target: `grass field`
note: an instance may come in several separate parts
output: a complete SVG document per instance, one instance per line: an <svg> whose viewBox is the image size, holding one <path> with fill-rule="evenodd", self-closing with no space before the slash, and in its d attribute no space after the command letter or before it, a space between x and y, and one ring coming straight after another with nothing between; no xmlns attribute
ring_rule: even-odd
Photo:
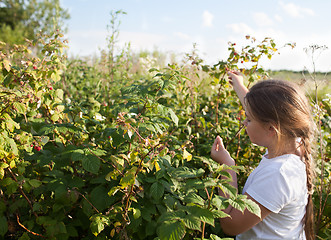
<svg viewBox="0 0 331 240"><path fill-rule="evenodd" d="M274 79L280 79L284 80L293 81L299 84L304 86L305 90L310 94L315 94L316 86L317 86L318 95L320 96L324 96L326 94L331 94L331 74L329 73L325 73L317 72L315 75L310 73L306 71L298 72L300 71L293 71L281 70L279 71L270 71L270 77Z"/></svg>

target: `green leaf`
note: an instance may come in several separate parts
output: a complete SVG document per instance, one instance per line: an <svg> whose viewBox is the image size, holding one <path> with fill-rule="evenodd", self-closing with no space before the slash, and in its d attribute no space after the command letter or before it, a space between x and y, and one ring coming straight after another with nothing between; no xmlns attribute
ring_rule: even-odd
<svg viewBox="0 0 331 240"><path fill-rule="evenodd" d="M244 196L242 195L238 195L237 198L232 198L228 199L229 204L238 210L242 212L245 210L246 206L245 202L243 200L240 196Z"/></svg>
<svg viewBox="0 0 331 240"><path fill-rule="evenodd" d="M179 240L183 238L185 236L186 232L184 223L181 221L178 221L174 222L164 222L163 225L162 223L158 229L158 234L160 238L160 240Z"/></svg>
<svg viewBox="0 0 331 240"><path fill-rule="evenodd" d="M205 172L202 168L198 169L194 169L186 167L181 167L174 169L173 174L175 178L182 178L186 179L187 178L193 178L202 176Z"/></svg>
<svg viewBox="0 0 331 240"><path fill-rule="evenodd" d="M235 196L237 193L237 188L236 188L230 184L228 183L222 183L224 184L219 184L218 186L223 192L224 193L228 194L230 198Z"/></svg>
<svg viewBox="0 0 331 240"><path fill-rule="evenodd" d="M127 171L124 175L120 181L121 188L125 188L126 187L134 184L135 182L135 175L137 168L138 167L133 167Z"/></svg>
<svg viewBox="0 0 331 240"><path fill-rule="evenodd" d="M55 82L58 82L61 78L61 77L58 71L54 71L51 75L51 79Z"/></svg>
<svg viewBox="0 0 331 240"><path fill-rule="evenodd" d="M221 218L230 217L230 215L221 210L212 210L212 215L213 213L214 218Z"/></svg>
<svg viewBox="0 0 331 240"><path fill-rule="evenodd" d="M196 206L191 206L187 207L187 209L188 214L190 214L197 217L201 220L213 226L214 226L214 217L213 213L209 210L208 209Z"/></svg>
<svg viewBox="0 0 331 240"><path fill-rule="evenodd" d="M77 149L71 152L73 153L71 155L72 161L79 161L85 157L85 154L83 150L81 149Z"/></svg>
<svg viewBox="0 0 331 240"><path fill-rule="evenodd" d="M210 240L233 240L233 238L221 238L216 235L212 234L210 236Z"/></svg>
<svg viewBox="0 0 331 240"><path fill-rule="evenodd" d="M184 198L184 202L189 203L193 203L198 204L203 206L205 202L205 200L201 197L195 193L191 192Z"/></svg>
<svg viewBox="0 0 331 240"><path fill-rule="evenodd" d="M22 103L18 102L14 102L13 105L13 106L17 111L19 114L25 114L26 112L26 106Z"/></svg>
<svg viewBox="0 0 331 240"><path fill-rule="evenodd" d="M4 68L8 71L6 72L10 72L11 68L10 63L7 59L5 59L2 61L3 63Z"/></svg>
<svg viewBox="0 0 331 240"><path fill-rule="evenodd" d="M28 182L31 186L35 188L39 187L42 183L42 182L36 179L31 179L29 180L28 181Z"/></svg>
<svg viewBox="0 0 331 240"><path fill-rule="evenodd" d="M99 185L92 190L90 196L91 194L91 203L100 211L102 211L108 207L111 203L111 199L108 195L108 192L106 188L101 185Z"/></svg>
<svg viewBox="0 0 331 240"><path fill-rule="evenodd" d="M160 199L163 196L164 192L164 186L159 182L154 182L151 187L150 192L153 198L156 200Z"/></svg>
<svg viewBox="0 0 331 240"><path fill-rule="evenodd" d="M250 199L245 199L244 201L246 205L247 210L256 215L259 217L261 217L261 210L258 204Z"/></svg>
<svg viewBox="0 0 331 240"><path fill-rule="evenodd" d="M7 220L5 216L0 216L0 236L3 236L7 233L8 229L8 224Z"/></svg>
<svg viewBox="0 0 331 240"><path fill-rule="evenodd" d="M91 222L90 226L92 233L96 236L98 236L99 233L104 230L105 226L109 226L110 222L109 218L100 214L101 215L95 215L90 218Z"/></svg>
<svg viewBox="0 0 331 240"><path fill-rule="evenodd" d="M168 109L168 113L170 113L170 116L172 120L175 124L177 127L178 125L179 120L174 111L170 108Z"/></svg>
<svg viewBox="0 0 331 240"><path fill-rule="evenodd" d="M187 215L183 220L185 225L187 228L199 231L201 231L201 221L198 217L190 215Z"/></svg>
<svg viewBox="0 0 331 240"><path fill-rule="evenodd" d="M85 170L92 173L97 174L99 170L101 163L100 159L93 155L88 155L90 156L84 156L82 160L82 165Z"/></svg>
<svg viewBox="0 0 331 240"><path fill-rule="evenodd" d="M44 145L48 143L50 138L47 136L42 136L38 139L40 139L42 145Z"/></svg>
<svg viewBox="0 0 331 240"><path fill-rule="evenodd" d="M150 236L155 235L155 232L157 228L157 222L155 221L151 221L147 223L146 226L146 236Z"/></svg>
<svg viewBox="0 0 331 240"><path fill-rule="evenodd" d="M132 209L133 213L134 219L138 219L141 215L141 213L140 209L136 208L134 208Z"/></svg>
<svg viewBox="0 0 331 240"><path fill-rule="evenodd" d="M10 146L11 150L14 155L18 155L18 149L16 144L14 140L10 138L9 140L8 138L8 142Z"/></svg>
<svg viewBox="0 0 331 240"><path fill-rule="evenodd" d="M2 201L0 201L0 215L1 215L5 212L7 207L6 208L6 204Z"/></svg>
<svg viewBox="0 0 331 240"><path fill-rule="evenodd" d="M184 148L183 155L183 159L187 160L188 161L192 160L192 154L191 154L185 149Z"/></svg>

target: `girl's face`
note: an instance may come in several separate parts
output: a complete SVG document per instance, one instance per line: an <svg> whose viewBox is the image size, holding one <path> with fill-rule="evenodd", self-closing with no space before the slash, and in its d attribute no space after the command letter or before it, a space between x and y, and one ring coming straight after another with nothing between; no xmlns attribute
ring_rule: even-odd
<svg viewBox="0 0 331 240"><path fill-rule="evenodd" d="M246 111L246 118L243 122L246 128L246 131L252 143L256 144L260 146L268 147L270 143L270 127L268 124L264 124L258 121L251 117L248 111Z"/></svg>

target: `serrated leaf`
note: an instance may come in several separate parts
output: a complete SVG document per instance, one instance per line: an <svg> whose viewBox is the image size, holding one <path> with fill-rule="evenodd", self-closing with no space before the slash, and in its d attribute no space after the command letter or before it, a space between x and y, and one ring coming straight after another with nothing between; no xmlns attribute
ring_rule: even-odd
<svg viewBox="0 0 331 240"><path fill-rule="evenodd" d="M261 210L258 204L250 199L245 199L244 201L246 205L247 210L256 215L259 217L261 217Z"/></svg>
<svg viewBox="0 0 331 240"><path fill-rule="evenodd" d="M108 207L111 203L111 198L108 197L108 192L106 188L101 185L99 185L92 190L90 194L91 198L91 203L100 211L102 211Z"/></svg>
<svg viewBox="0 0 331 240"><path fill-rule="evenodd" d="M28 181L28 182L31 186L35 188L39 187L42 183L42 182L36 179L31 179L29 180Z"/></svg>
<svg viewBox="0 0 331 240"><path fill-rule="evenodd" d="M237 188L236 188L230 184L228 183L222 183L224 184L219 184L218 186L221 190L223 193L228 194L230 198L235 196L237 193Z"/></svg>
<svg viewBox="0 0 331 240"><path fill-rule="evenodd" d="M245 210L246 206L245 202L239 197L241 195L237 195L239 196L236 198L232 198L228 199L229 204L238 210L242 212Z"/></svg>
<svg viewBox="0 0 331 240"><path fill-rule="evenodd" d="M64 93L62 89L56 89L55 94L55 96L61 100L63 99L63 95Z"/></svg>
<svg viewBox="0 0 331 240"><path fill-rule="evenodd" d="M8 71L6 72L10 72L11 68L10 63L7 59L5 59L2 61L3 63L4 68Z"/></svg>
<svg viewBox="0 0 331 240"><path fill-rule="evenodd" d="M208 209L196 206L189 206L187 209L188 213L194 216L198 217L198 218L206 223L211 225L214 226L214 217L213 213L209 210Z"/></svg>
<svg viewBox="0 0 331 240"><path fill-rule="evenodd" d="M191 154L185 149L184 148L183 155L183 159L189 161L193 160L192 159L192 154Z"/></svg>
<svg viewBox="0 0 331 240"><path fill-rule="evenodd" d="M84 155L82 161L82 165L85 170L92 173L97 174L99 170L101 163L100 159L92 155L88 156Z"/></svg>
<svg viewBox="0 0 331 240"><path fill-rule="evenodd" d="M50 138L47 136L42 136L38 139L40 140L42 145L44 145L48 143Z"/></svg>
<svg viewBox="0 0 331 240"><path fill-rule="evenodd" d="M197 217L189 215L187 215L183 220L186 227L190 229L201 231L201 220Z"/></svg>
<svg viewBox="0 0 331 240"><path fill-rule="evenodd" d="M221 210L212 210L212 215L213 213L214 218L221 218L230 217L230 215Z"/></svg>
<svg viewBox="0 0 331 240"><path fill-rule="evenodd" d="M156 200L160 199L163 196L164 192L164 186L159 182L154 182L151 187L150 192L153 198Z"/></svg>
<svg viewBox="0 0 331 240"><path fill-rule="evenodd" d="M189 203L193 203L198 204L203 206L205 202L205 200L201 197L195 193L191 192L184 198L184 202Z"/></svg>
<svg viewBox="0 0 331 240"><path fill-rule="evenodd" d="M8 138L8 142L10 146L11 150L14 155L18 155L18 149L16 144L14 140L10 138L9 140Z"/></svg>
<svg viewBox="0 0 331 240"><path fill-rule="evenodd" d="M3 236L7 233L8 229L8 224L7 220L5 216L0 216L0 236Z"/></svg>
<svg viewBox="0 0 331 240"><path fill-rule="evenodd" d="M178 126L179 119L178 118L174 111L170 108L168 109L168 113L170 113L171 120L175 123L176 126Z"/></svg>
<svg viewBox="0 0 331 240"><path fill-rule="evenodd" d="M182 167L174 169L173 174L175 178L193 178L202 176L205 172L202 168L198 169L194 169L186 167Z"/></svg>
<svg viewBox="0 0 331 240"><path fill-rule="evenodd" d="M127 171L124 175L125 176L121 178L120 183L122 189L127 187L128 186L133 185L135 182L135 175L137 168L138 167L133 167Z"/></svg>
<svg viewBox="0 0 331 240"><path fill-rule="evenodd" d="M59 82L57 81L61 80L61 77L58 71L54 71L51 75L51 79L55 82Z"/></svg>
<svg viewBox="0 0 331 240"><path fill-rule="evenodd" d="M133 213L134 219L138 219L141 215L141 213L140 209L136 208L134 208L132 209Z"/></svg>
<svg viewBox="0 0 331 240"><path fill-rule="evenodd" d="M184 223L181 221L178 221L174 222L164 222L163 225L162 223L158 229L160 240L179 240L183 238L185 236L186 232Z"/></svg>
<svg viewBox="0 0 331 240"><path fill-rule="evenodd" d="M210 236L210 240L233 240L233 238L221 238L216 235L212 234Z"/></svg>
<svg viewBox="0 0 331 240"><path fill-rule="evenodd" d="M13 105L13 106L17 111L19 114L25 114L26 112L26 106L22 103L18 102L14 102Z"/></svg>
<svg viewBox="0 0 331 240"><path fill-rule="evenodd" d="M85 157L85 154L83 150L81 149L77 149L73 151L72 150L71 157L72 161L79 161Z"/></svg>
<svg viewBox="0 0 331 240"><path fill-rule="evenodd" d="M92 216L91 218L91 222L90 226L92 233L96 236L98 236L99 233L104 230L105 226L108 226L110 223L109 218L106 217L102 215L98 215L96 216Z"/></svg>

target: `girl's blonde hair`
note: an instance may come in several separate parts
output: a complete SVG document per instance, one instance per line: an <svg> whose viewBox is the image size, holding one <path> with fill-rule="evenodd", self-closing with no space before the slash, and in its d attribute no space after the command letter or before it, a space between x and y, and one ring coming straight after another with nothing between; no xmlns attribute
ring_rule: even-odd
<svg viewBox="0 0 331 240"><path fill-rule="evenodd" d="M289 139L299 139L300 143L300 147L301 157L306 166L307 182L307 186L309 195L305 218L304 218L306 239L315 239L314 226L314 220L312 196L313 191L314 171L312 156L312 148L311 144L313 139L315 129L311 114L310 106L308 101L304 94L299 89L297 85L285 81L277 80L265 80L254 85L247 94L245 98L245 103L252 117L257 120L263 123L271 123L276 131L278 139L278 146L282 147L282 143Z"/></svg>

